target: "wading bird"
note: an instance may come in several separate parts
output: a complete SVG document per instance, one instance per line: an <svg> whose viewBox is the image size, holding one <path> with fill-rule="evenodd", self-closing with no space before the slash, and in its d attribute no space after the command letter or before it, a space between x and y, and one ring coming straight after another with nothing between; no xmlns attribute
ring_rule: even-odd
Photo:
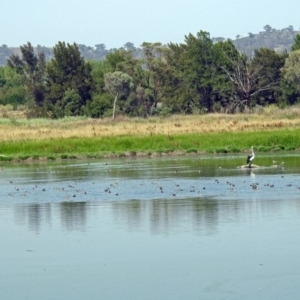
<svg viewBox="0 0 300 300"><path fill-rule="evenodd" d="M247 157L247 164L249 164L249 168L251 168L252 161L254 160L255 156L253 149L253 145L251 148L252 152L252 154Z"/></svg>

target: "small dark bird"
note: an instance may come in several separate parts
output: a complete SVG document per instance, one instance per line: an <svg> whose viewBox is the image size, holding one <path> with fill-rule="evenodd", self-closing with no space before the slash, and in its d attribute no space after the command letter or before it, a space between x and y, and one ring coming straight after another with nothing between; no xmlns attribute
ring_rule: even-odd
<svg viewBox="0 0 300 300"><path fill-rule="evenodd" d="M258 189L258 185L256 184L252 184L251 187L252 185L252 189L257 190Z"/></svg>
<svg viewBox="0 0 300 300"><path fill-rule="evenodd" d="M253 146L251 147L252 153L252 154L247 157L247 164L249 164L249 168L251 168L251 165L255 157L254 151L253 150Z"/></svg>

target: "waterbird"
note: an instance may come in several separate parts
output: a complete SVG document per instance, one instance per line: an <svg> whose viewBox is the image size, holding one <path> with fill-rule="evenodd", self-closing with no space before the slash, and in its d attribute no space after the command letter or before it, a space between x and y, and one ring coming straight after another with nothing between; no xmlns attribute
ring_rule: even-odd
<svg viewBox="0 0 300 300"><path fill-rule="evenodd" d="M258 188L258 184L251 184L252 188L252 189L257 190Z"/></svg>
<svg viewBox="0 0 300 300"><path fill-rule="evenodd" d="M255 157L255 154L253 150L253 145L251 148L252 152L252 154L247 157L247 164L249 164L249 168L251 168L251 165Z"/></svg>

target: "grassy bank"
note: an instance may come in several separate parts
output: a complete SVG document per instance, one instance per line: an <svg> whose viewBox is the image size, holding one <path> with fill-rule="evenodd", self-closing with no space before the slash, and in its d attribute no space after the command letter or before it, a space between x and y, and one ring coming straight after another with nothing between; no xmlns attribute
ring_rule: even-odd
<svg viewBox="0 0 300 300"><path fill-rule="evenodd" d="M289 151L297 149L300 145L300 129L287 130L282 129L271 131L243 132L229 133L231 132L215 133L188 134L174 135L126 136L97 137L91 138L81 137L17 141L5 141L1 143L1 154L6 156L0 156L0 160L13 160L17 159L21 160L34 159L61 159L87 157L124 156L147 155L159 155L164 153L173 154L196 153L208 152L223 153L248 151L252 144L255 146L256 151Z"/></svg>
<svg viewBox="0 0 300 300"><path fill-rule="evenodd" d="M173 116L165 118L154 117L147 119L128 118L120 117L114 121L108 119L70 118L58 120L34 119L29 120L13 117L0 118L0 160L65 159L88 157L151 155L197 153L209 152L224 153L248 151L252 144L257 151L290 151L300 148L300 107L293 107L281 110L275 107L270 107L259 113L229 115L217 114L190 116Z"/></svg>

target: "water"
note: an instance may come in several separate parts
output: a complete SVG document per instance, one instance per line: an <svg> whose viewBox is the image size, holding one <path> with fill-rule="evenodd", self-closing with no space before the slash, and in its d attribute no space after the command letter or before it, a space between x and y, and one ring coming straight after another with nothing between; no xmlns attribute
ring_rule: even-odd
<svg viewBox="0 0 300 300"><path fill-rule="evenodd" d="M257 155L255 163L262 168L250 170L236 168L245 163L245 157L229 155L130 159L29 164L2 164L0 171L0 241L1 245L0 272L0 290L2 299L213 299L295 299L300 296L300 262L299 258L300 242L300 193L299 170L300 160L298 154L284 155L269 156ZM277 160L276 167L273 160Z"/></svg>

